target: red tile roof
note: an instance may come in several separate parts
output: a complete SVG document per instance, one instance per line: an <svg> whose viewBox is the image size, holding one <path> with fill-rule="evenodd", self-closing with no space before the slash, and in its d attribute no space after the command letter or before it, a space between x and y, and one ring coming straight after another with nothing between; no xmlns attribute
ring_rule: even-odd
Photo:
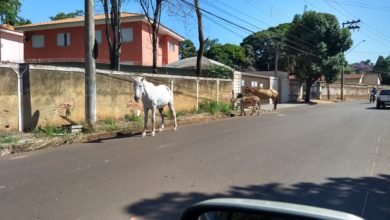
<svg viewBox="0 0 390 220"><path fill-rule="evenodd" d="M6 24L2 24L1 26L0 24L0 29L6 29L4 30L14 31L15 30L13 26Z"/></svg>

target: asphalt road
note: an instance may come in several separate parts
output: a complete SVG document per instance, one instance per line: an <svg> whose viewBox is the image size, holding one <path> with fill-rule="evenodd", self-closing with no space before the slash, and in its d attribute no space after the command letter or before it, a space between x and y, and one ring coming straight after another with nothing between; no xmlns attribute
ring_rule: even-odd
<svg viewBox="0 0 390 220"><path fill-rule="evenodd" d="M371 220L390 219L390 109L377 110L365 101L354 101L345 103L299 107L262 115L231 118L204 124L181 126L177 132L167 131L154 137L126 137L93 143L68 145L57 148L0 157L0 219L128 219L136 215L139 219L164 220L177 219L183 209L193 203L208 198L225 197L253 198L306 204L349 212Z"/></svg>

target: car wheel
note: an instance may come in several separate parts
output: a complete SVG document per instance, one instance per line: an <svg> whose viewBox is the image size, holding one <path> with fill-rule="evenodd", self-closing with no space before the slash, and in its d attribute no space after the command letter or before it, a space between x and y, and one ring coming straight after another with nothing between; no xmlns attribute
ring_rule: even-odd
<svg viewBox="0 0 390 220"><path fill-rule="evenodd" d="M377 102L376 107L378 109L381 107L379 102Z"/></svg>

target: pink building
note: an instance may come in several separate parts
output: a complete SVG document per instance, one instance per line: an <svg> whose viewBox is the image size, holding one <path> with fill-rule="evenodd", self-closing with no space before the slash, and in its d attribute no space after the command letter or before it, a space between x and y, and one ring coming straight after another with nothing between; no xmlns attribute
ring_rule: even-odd
<svg viewBox="0 0 390 220"><path fill-rule="evenodd" d="M14 27L7 25L3 24L5 25L0 25L0 61L11 62L23 62L23 55L24 57L23 48L23 34L14 31Z"/></svg>
<svg viewBox="0 0 390 220"><path fill-rule="evenodd" d="M24 45L25 61L30 63L39 62L84 62L84 17L77 17L75 18L65 19L34 24L27 25L16 27L17 31L23 31L25 41ZM121 63L126 64L141 65L148 66L152 65L152 55L151 28L146 18L143 14L127 13L121 13L121 20L122 43L121 50ZM170 29L160 25L159 33L158 62L158 66L163 66L179 59L179 44L184 38ZM104 15L97 15L95 18L95 34L99 47L99 55L97 59L97 63L109 63L109 51L105 31Z"/></svg>

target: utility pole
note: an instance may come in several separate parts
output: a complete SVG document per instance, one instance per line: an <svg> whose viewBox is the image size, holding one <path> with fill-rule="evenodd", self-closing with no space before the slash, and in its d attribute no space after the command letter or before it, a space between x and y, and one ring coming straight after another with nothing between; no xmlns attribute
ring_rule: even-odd
<svg viewBox="0 0 390 220"><path fill-rule="evenodd" d="M342 27L344 30L345 26L346 24L347 26L346 28L350 30L360 29L360 26L356 25L360 22L360 19L356 20L355 22L355 20L344 22L342 23ZM344 100L344 63L342 64L341 81L341 91L340 96L341 94L341 100ZM341 50L343 54L344 57L343 44Z"/></svg>
<svg viewBox="0 0 390 220"><path fill-rule="evenodd" d="M278 69L279 52L279 43L276 43L276 47L275 58L275 66L274 73L274 77L277 77Z"/></svg>
<svg viewBox="0 0 390 220"><path fill-rule="evenodd" d="M96 119L96 81L95 64L95 60L96 56L93 56L93 50L95 41L94 10L93 0L85 0L85 27L84 25L85 33L85 117L88 131L95 127Z"/></svg>

